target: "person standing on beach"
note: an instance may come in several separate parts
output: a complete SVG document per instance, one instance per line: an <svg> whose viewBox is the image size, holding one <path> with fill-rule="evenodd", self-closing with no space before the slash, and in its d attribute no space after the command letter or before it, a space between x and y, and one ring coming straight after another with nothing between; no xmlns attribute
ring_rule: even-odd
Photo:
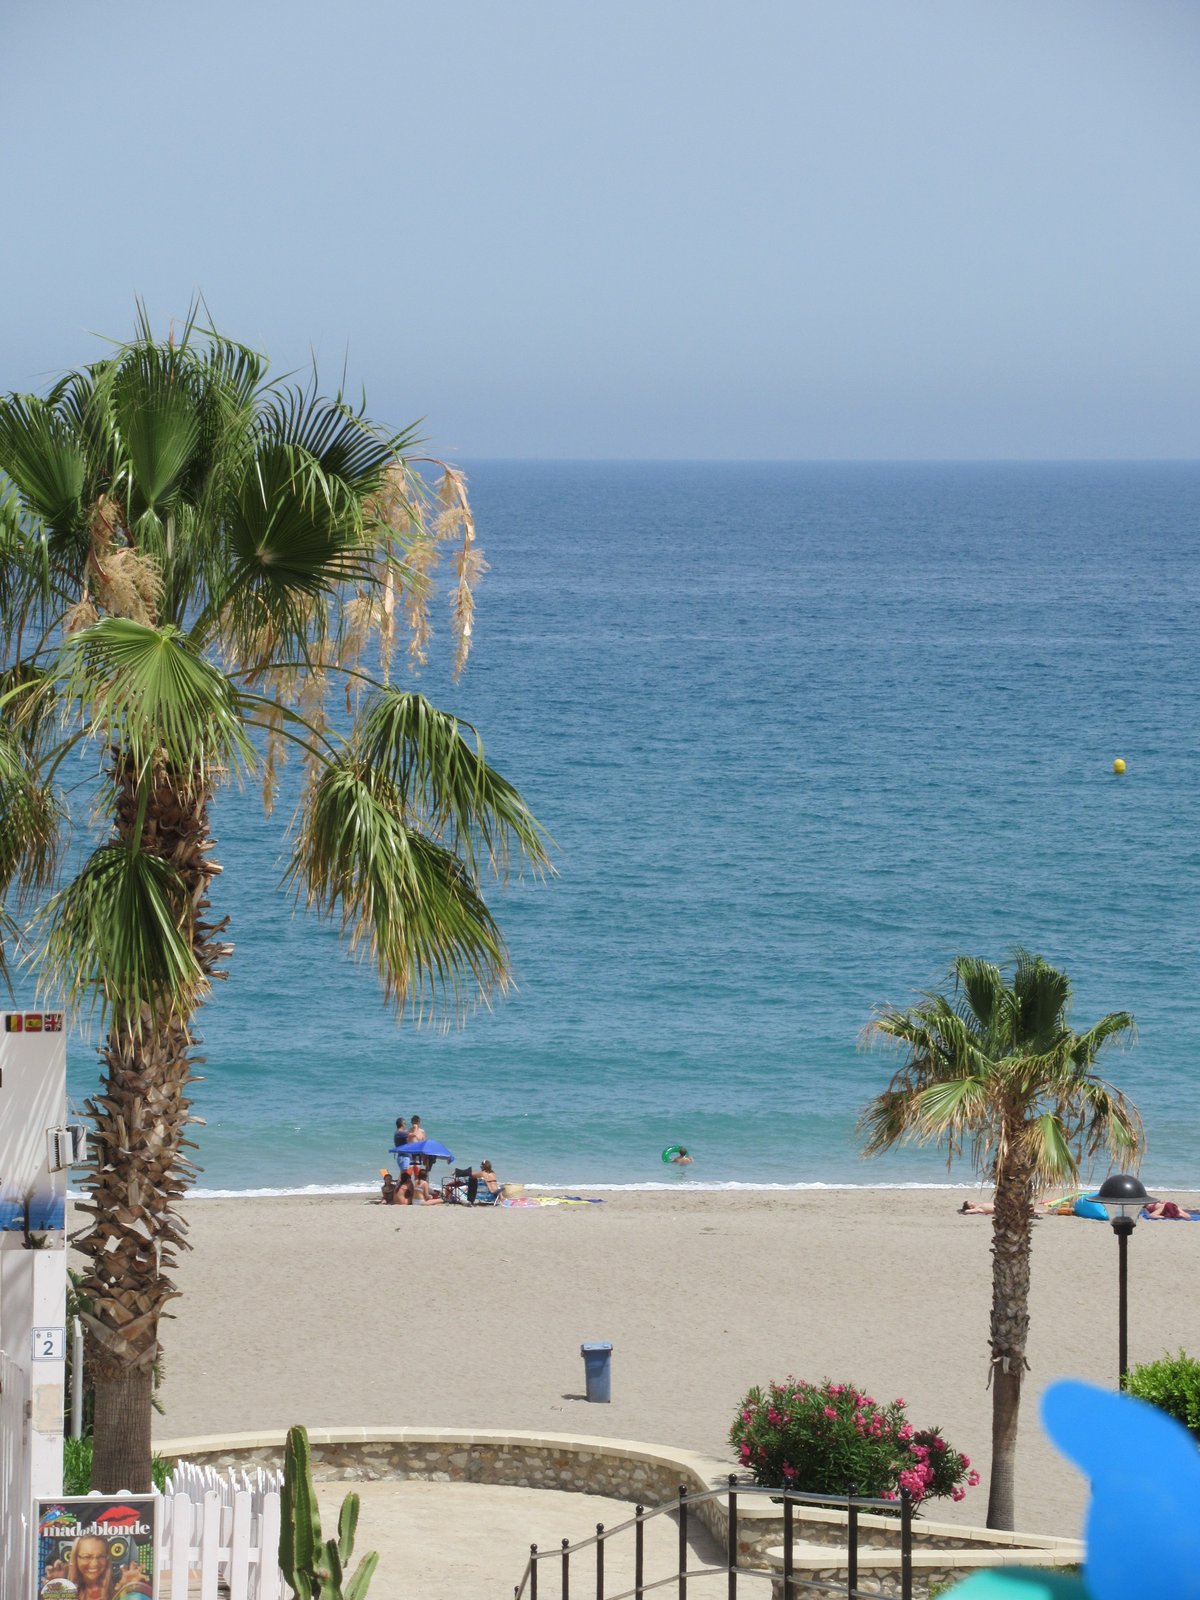
<svg viewBox="0 0 1200 1600"><path fill-rule="evenodd" d="M421 1123L420 1116L414 1113L409 1132L409 1142L416 1143L424 1141L428 1137Z"/></svg>
<svg viewBox="0 0 1200 1600"><path fill-rule="evenodd" d="M400 1147L409 1142L409 1136L406 1128L405 1119L399 1116L396 1120L393 1143L395 1147Z"/></svg>

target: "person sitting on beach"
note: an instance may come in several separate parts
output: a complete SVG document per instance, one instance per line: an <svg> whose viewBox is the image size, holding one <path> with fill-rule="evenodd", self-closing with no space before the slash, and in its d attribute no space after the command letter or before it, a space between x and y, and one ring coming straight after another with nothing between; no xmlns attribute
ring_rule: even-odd
<svg viewBox="0 0 1200 1600"><path fill-rule="evenodd" d="M439 1193L434 1193L429 1183L427 1174L421 1173L414 1181L414 1203L427 1205L443 1203L443 1196Z"/></svg>
<svg viewBox="0 0 1200 1600"><path fill-rule="evenodd" d="M693 1160L686 1147L680 1147L675 1155L671 1157L671 1163L681 1165L692 1164Z"/></svg>
<svg viewBox="0 0 1200 1600"><path fill-rule="evenodd" d="M959 1214L970 1214L993 1215L996 1208L992 1202L977 1202L965 1200L959 1210Z"/></svg>
<svg viewBox="0 0 1200 1600"><path fill-rule="evenodd" d="M411 1205L415 1203L414 1196L415 1192L413 1174L409 1171L405 1171L401 1176L395 1191L394 1205Z"/></svg>
<svg viewBox="0 0 1200 1600"><path fill-rule="evenodd" d="M498 1178L494 1171L490 1160L483 1160L479 1171L472 1173L472 1177L485 1185L489 1191L494 1194L500 1190L500 1184Z"/></svg>
<svg viewBox="0 0 1200 1600"><path fill-rule="evenodd" d="M396 1202L396 1182L386 1170L382 1173L381 1196L381 1203L393 1206Z"/></svg>

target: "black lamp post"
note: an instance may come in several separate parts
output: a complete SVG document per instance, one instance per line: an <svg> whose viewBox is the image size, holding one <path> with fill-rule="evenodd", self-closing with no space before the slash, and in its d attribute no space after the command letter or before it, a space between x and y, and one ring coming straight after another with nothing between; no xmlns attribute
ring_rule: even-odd
<svg viewBox="0 0 1200 1600"><path fill-rule="evenodd" d="M1135 1175L1117 1174L1107 1177L1096 1194L1088 1198L1104 1203L1109 1209L1111 1225L1118 1239L1119 1255L1119 1387L1123 1388L1127 1367L1127 1246L1141 1208L1153 1199Z"/></svg>

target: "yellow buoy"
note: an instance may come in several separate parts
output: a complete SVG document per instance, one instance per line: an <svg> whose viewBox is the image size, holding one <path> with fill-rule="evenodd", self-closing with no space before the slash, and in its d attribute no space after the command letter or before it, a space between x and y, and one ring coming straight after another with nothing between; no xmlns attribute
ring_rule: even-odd
<svg viewBox="0 0 1200 1600"><path fill-rule="evenodd" d="M1126 769L1126 765L1125 760L1119 757L1113 760L1112 769L1115 774L1120 775L1125 773Z"/></svg>

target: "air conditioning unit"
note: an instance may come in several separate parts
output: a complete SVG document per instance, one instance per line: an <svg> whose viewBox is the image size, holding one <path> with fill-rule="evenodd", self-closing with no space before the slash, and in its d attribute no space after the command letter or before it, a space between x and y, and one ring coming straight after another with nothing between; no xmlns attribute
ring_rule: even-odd
<svg viewBox="0 0 1200 1600"><path fill-rule="evenodd" d="M85 1160L87 1149L87 1127L80 1123L47 1129L47 1164L51 1172L64 1170Z"/></svg>

